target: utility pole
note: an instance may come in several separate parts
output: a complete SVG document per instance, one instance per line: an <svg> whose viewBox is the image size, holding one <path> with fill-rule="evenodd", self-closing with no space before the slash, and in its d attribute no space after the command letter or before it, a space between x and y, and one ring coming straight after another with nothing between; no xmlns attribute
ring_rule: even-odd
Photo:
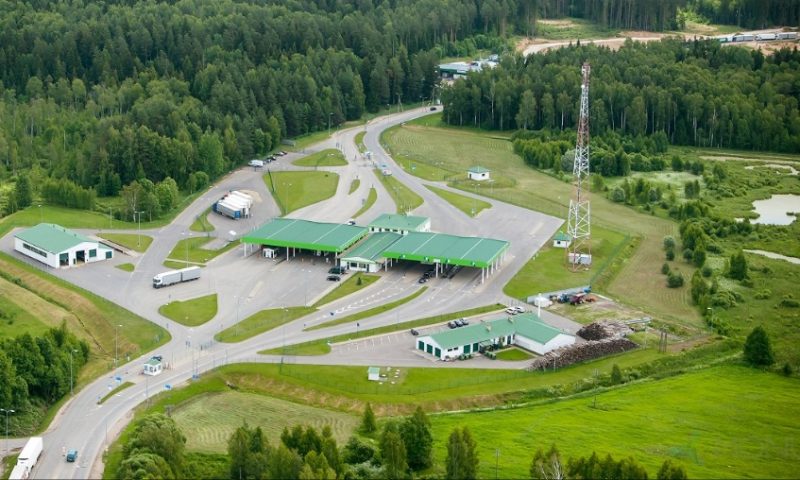
<svg viewBox="0 0 800 480"><path fill-rule="evenodd" d="M581 85L580 114L578 125L573 171L573 181L575 186L569 208L567 223L567 233L571 241L567 251L567 263L572 271L578 271L581 266L590 266L592 261L590 235L591 228L590 221L590 205L588 197L588 191L583 184L588 182L590 171L589 138L589 102L588 98L590 67L589 63L584 63L582 67L583 80Z"/></svg>

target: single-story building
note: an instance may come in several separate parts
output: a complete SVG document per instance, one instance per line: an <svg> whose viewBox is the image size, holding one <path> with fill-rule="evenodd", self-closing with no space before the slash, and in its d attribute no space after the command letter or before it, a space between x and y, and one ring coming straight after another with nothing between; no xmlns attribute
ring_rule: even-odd
<svg viewBox="0 0 800 480"><path fill-rule="evenodd" d="M397 233L401 235L406 235L410 232L430 232L431 226L430 218L426 217L384 213L368 224L369 231L374 233L383 232L390 232Z"/></svg>
<svg viewBox="0 0 800 480"><path fill-rule="evenodd" d="M380 367L369 367L368 370L368 380L373 381L380 381Z"/></svg>
<svg viewBox="0 0 800 480"><path fill-rule="evenodd" d="M468 175L468 179L472 180L481 181L490 179L490 171L484 167L480 166L473 166L467 170Z"/></svg>
<svg viewBox="0 0 800 480"><path fill-rule="evenodd" d="M41 223L31 228L15 234L15 250L29 257L37 260L53 268L60 268L95 262L113 258L114 250L101 242L99 242L55 224Z"/></svg>
<svg viewBox="0 0 800 480"><path fill-rule="evenodd" d="M340 259L340 265L346 266L349 270L358 271L362 271L370 273L378 272L384 265L386 258L382 255L385 250L402 237L400 233L384 232L374 233L350 250L342 255Z"/></svg>
<svg viewBox="0 0 800 480"><path fill-rule="evenodd" d="M159 375L162 371L163 368L161 359L157 358L158 357L153 357L146 362L143 367L143 374L153 376Z"/></svg>
<svg viewBox="0 0 800 480"><path fill-rule="evenodd" d="M553 247L562 248L568 248L571 243L571 237L566 234L562 231L558 231L553 238Z"/></svg>
<svg viewBox="0 0 800 480"><path fill-rule="evenodd" d="M576 340L574 336L564 332L541 321L535 313L525 313L516 316L498 319L444 331L416 339L416 348L443 360L458 358L461 354L472 354L480 352L482 347L487 347L493 345L504 346L512 344L541 355L560 347L573 344Z"/></svg>

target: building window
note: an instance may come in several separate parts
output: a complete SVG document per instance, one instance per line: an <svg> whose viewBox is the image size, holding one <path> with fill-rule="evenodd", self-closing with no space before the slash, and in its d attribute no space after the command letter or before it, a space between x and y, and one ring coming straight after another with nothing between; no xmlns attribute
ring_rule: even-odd
<svg viewBox="0 0 800 480"><path fill-rule="evenodd" d="M38 255L46 258L48 256L47 252L44 251L33 246L23 242L23 248L24 248Z"/></svg>
<svg viewBox="0 0 800 480"><path fill-rule="evenodd" d="M89 250L89 257L92 258L93 258L97 256L97 251L96 249L93 249Z"/></svg>

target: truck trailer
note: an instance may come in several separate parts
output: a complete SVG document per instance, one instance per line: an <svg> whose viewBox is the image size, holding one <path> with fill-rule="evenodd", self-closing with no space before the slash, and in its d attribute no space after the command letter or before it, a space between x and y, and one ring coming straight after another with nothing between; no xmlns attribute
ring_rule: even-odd
<svg viewBox="0 0 800 480"><path fill-rule="evenodd" d="M16 466L12 470L11 474L8 478L16 480L23 480L29 478L31 472L41 455L43 450L43 441L42 437L31 437L23 448L18 457Z"/></svg>
<svg viewBox="0 0 800 480"><path fill-rule="evenodd" d="M160 288L171 285L198 279L200 278L201 267L194 266L183 269L160 273L153 277L153 288Z"/></svg>

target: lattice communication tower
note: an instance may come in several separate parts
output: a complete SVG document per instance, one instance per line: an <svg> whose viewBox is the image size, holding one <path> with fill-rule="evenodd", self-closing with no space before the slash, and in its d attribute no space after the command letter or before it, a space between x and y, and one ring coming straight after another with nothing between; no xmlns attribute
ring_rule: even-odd
<svg viewBox="0 0 800 480"><path fill-rule="evenodd" d="M591 230L590 205L588 194L588 179L590 172L589 137L589 102L588 98L589 90L590 64L584 63L582 67L582 78L580 105L580 114L577 132L577 138L573 168L574 186L573 196L570 201L567 223L567 234L570 238L570 242L567 252L567 264L574 271L589 267L592 261L590 235Z"/></svg>

